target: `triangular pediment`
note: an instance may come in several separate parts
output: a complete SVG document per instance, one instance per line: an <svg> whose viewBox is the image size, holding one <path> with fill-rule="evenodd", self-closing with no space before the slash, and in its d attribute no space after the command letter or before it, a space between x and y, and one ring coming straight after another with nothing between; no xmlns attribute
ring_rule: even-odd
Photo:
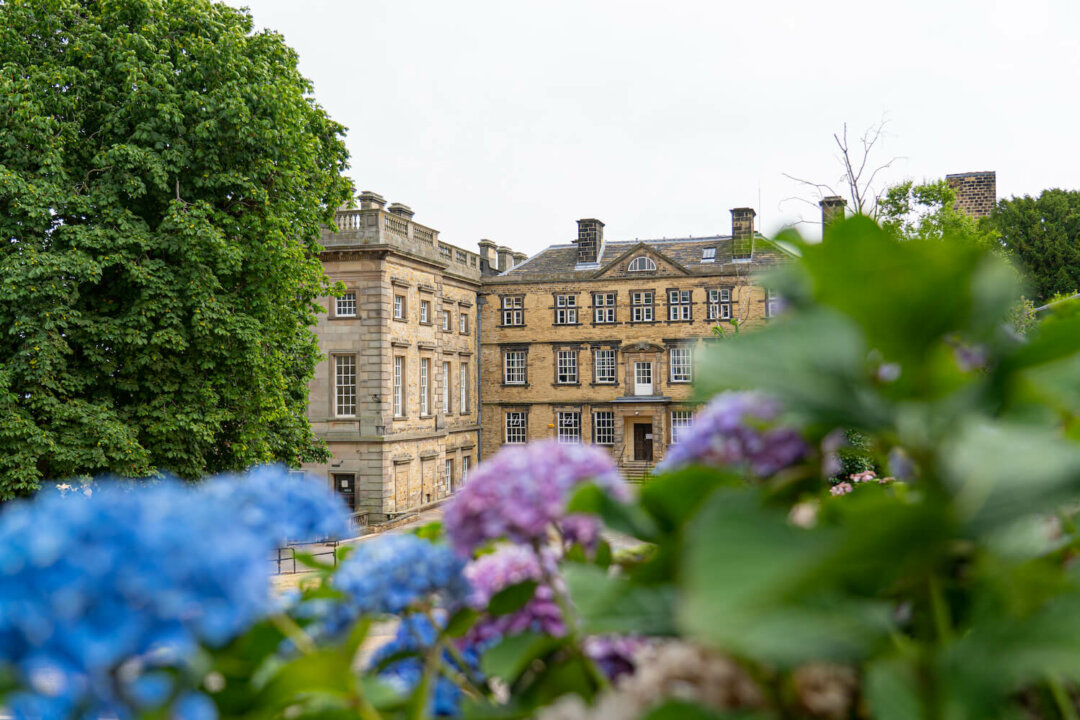
<svg viewBox="0 0 1080 720"><path fill-rule="evenodd" d="M622 252L613 259L604 263L602 267L594 273L593 278L628 277L685 276L691 274L685 267L668 256L654 246L639 242ZM646 258L654 265L656 269L638 270L630 270L631 263L635 263L639 258ZM648 265L643 260L640 264Z"/></svg>

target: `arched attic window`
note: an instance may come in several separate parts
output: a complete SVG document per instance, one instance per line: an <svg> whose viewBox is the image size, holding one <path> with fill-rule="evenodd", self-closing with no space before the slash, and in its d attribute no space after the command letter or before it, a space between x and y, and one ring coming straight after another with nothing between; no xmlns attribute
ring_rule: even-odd
<svg viewBox="0 0 1080 720"><path fill-rule="evenodd" d="M657 270L655 262L651 258L644 256L638 256L631 261L627 270L631 272L642 271L653 271Z"/></svg>

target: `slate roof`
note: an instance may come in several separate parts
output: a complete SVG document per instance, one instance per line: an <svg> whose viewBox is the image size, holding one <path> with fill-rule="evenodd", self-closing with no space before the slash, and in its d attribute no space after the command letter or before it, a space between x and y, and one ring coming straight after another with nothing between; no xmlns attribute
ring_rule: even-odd
<svg viewBox="0 0 1080 720"><path fill-rule="evenodd" d="M604 243L602 255L597 263L581 265L577 262L577 247L574 243L552 245L513 268L498 275L498 279L515 280L531 280L549 276L575 280L587 279L603 272L615 261L637 246L643 245L683 267L692 275L716 275L734 272L734 265L731 261L731 236L712 236L700 238L618 241ZM757 270L788 260L789 255L762 235L755 237L753 257L750 263ZM716 248L716 262L702 264L703 250L710 247Z"/></svg>

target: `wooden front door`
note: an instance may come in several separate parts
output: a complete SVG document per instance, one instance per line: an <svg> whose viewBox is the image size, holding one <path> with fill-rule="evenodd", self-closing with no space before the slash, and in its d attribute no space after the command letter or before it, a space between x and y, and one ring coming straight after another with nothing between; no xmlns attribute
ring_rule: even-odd
<svg viewBox="0 0 1080 720"><path fill-rule="evenodd" d="M652 423L636 423L634 426L634 457L635 461L652 461L653 457Z"/></svg>

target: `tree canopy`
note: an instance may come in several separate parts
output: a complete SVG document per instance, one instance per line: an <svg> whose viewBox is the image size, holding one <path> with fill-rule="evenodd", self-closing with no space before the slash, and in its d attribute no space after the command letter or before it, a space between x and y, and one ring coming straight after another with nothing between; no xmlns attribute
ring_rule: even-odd
<svg viewBox="0 0 1080 720"><path fill-rule="evenodd" d="M883 229L894 237L901 239L940 240L947 237L952 242L970 242L980 247L999 250L1000 246L993 230L981 226L979 222L966 213L956 208L956 195L945 179L917 184L910 180L890 187L878 201L879 221Z"/></svg>
<svg viewBox="0 0 1080 720"><path fill-rule="evenodd" d="M1073 294L1080 286L1080 191L1067 191L1059 189L1047 189L1036 198L1029 196L1016 197L999 201L989 219L989 223L999 235L1004 246L1010 250L1025 271L1040 300L1045 301L1058 294Z"/></svg>
<svg viewBox="0 0 1080 720"><path fill-rule="evenodd" d="M312 86L297 70L297 56L276 32L255 32L249 13L205 0L19 0L0 3L0 499L31 491L42 478L108 473L139 477L163 469L187 478L274 460L292 464L326 454L304 417L308 381L320 356L314 333L315 299L329 290L318 256L320 228L350 196L343 131L310 97Z"/></svg>

